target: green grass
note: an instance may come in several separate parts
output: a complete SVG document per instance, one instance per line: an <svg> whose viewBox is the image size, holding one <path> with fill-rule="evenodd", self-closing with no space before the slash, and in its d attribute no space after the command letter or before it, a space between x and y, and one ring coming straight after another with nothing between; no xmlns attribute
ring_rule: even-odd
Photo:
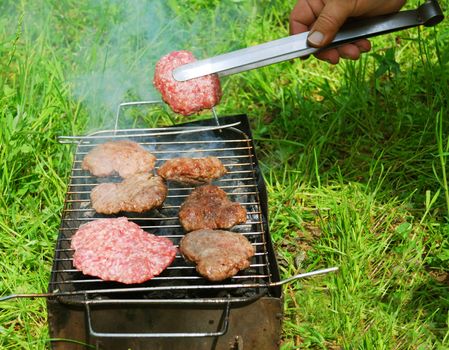
<svg viewBox="0 0 449 350"><path fill-rule="evenodd" d="M258 154L269 193L270 227L283 277L323 267L340 266L339 273L291 283L284 288L285 304L282 349L449 349L449 241L449 122L449 27L446 20L435 28L413 29L373 39L373 51L358 61L331 66L311 58L305 61L286 62L222 79L224 95L218 110L220 115L246 113L251 119ZM287 18L294 1L187 1L121 2L25 0L1 2L0 37L0 294L46 292L72 155L70 148L57 143L57 136L79 134L112 127L118 102L158 97L150 83L156 59L174 49L192 49L199 58L288 35ZM0 349L44 349L50 347L44 299L5 301L0 306ZM119 126L139 126L182 121L181 117L138 110L124 114ZM409 1L410 8L418 1Z"/></svg>

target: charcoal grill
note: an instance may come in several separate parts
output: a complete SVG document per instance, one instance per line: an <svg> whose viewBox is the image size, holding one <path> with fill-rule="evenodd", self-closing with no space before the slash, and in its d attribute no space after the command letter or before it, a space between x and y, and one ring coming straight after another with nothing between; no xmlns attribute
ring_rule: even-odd
<svg viewBox="0 0 449 350"><path fill-rule="evenodd" d="M280 336L282 313L282 296L281 285L292 280L332 271L337 268L316 271L281 280L268 228L268 214L266 189L259 169L247 116L239 115L212 119L161 128L141 129L117 129L117 122L122 109L131 104L122 104L118 109L115 129L97 132L83 137L61 137L61 143L76 143L76 149L57 242L48 293L31 295L14 295L2 299L24 296L47 296L48 320L54 349L174 349L277 349ZM156 169L166 160L175 157L195 157L214 156L219 158L229 170L227 174L213 183L226 191L231 200L239 202L247 209L247 222L231 229L246 236L257 251L249 268L226 280L218 283L208 281L197 274L194 266L188 263L178 254L172 264L161 274L146 283L131 285L103 281L98 278L84 275L73 267L72 260L71 237L82 224L99 218L125 216L149 232L170 238L176 246L184 235L177 216L181 204L193 188L169 182L167 199L161 208L143 214L123 213L116 215L103 215L95 212L90 205L90 192L98 183L120 181L120 177L97 178L81 168L82 159L96 144L119 139L125 139L137 142L157 157ZM137 102L130 105L154 104L157 102Z"/></svg>

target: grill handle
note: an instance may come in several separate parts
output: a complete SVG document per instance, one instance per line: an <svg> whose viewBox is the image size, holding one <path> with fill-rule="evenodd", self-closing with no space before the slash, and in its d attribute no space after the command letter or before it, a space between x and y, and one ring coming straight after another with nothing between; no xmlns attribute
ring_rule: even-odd
<svg viewBox="0 0 449 350"><path fill-rule="evenodd" d="M227 332L229 324L230 304L230 300L227 304L223 312L222 320L222 325L221 329L216 332L182 332L154 333L146 332L148 333L126 333L104 332L99 332L94 330L92 322L92 311L90 305L90 301L86 300L85 308L86 308L88 328L90 336L101 338L171 338L178 337L182 338L189 337L187 338L200 337L218 337L223 335Z"/></svg>
<svg viewBox="0 0 449 350"><path fill-rule="evenodd" d="M148 105L152 106L157 105L162 105L162 101L158 100L152 100L150 101L142 101L124 102L120 103L117 108L115 122L114 131L116 132L118 129L118 124L119 120L122 110L128 107L133 107L137 106L139 107L144 105Z"/></svg>
<svg viewBox="0 0 449 350"><path fill-rule="evenodd" d="M298 274L278 282L273 282L269 284L270 287L279 286L293 281L299 279L316 276L316 275L320 275L338 271L340 269L337 267L332 267L330 268L322 269L304 273Z"/></svg>
<svg viewBox="0 0 449 350"><path fill-rule="evenodd" d="M118 129L118 124L119 120L122 110L128 107L140 107L146 105L152 106L159 105L163 105L162 101L160 100L154 100L150 101L141 101L125 102L121 103L118 105L116 113L114 131L116 132ZM212 107L211 110L214 119L217 126L220 126L220 124L217 113L214 107ZM172 119L173 125L175 125L175 123Z"/></svg>

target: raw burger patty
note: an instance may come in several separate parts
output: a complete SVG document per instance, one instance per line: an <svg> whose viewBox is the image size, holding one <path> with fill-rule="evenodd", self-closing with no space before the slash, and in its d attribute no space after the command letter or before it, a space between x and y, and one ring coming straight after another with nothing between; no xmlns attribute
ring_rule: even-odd
<svg viewBox="0 0 449 350"><path fill-rule="evenodd" d="M192 231L182 238L180 245L180 251L186 259L197 264L196 269L202 276L212 281L220 281L233 276L241 270L248 268L250 264L251 257L255 255L255 250L246 237L238 233L226 231L203 229L205 230Z"/></svg>
<svg viewBox="0 0 449 350"><path fill-rule="evenodd" d="M118 173L121 177L125 178L137 173L148 173L152 171L155 165L156 157L142 147L138 144L134 142L126 140L108 142L101 144L92 149L84 158L82 164L82 168L89 171L96 176L103 177Z"/></svg>
<svg viewBox="0 0 449 350"><path fill-rule="evenodd" d="M165 179L189 184L201 184L209 182L226 174L227 170L219 159L215 157L207 157L203 158L176 158L165 161L157 172L161 176Z"/></svg>
<svg viewBox="0 0 449 350"><path fill-rule="evenodd" d="M170 240L164 237L155 236L144 231L136 224L128 221L124 216L120 218L101 219L82 225L72 238L71 248L75 250L73 257L73 263L76 268L87 275L97 276L106 281L115 281L130 284L144 282L160 274L175 259L176 249Z"/></svg>
<svg viewBox="0 0 449 350"><path fill-rule="evenodd" d="M193 79L181 82L174 79L172 73L174 69L182 65L192 62L196 60L192 53L188 51L174 51L163 57L156 64L153 84L160 92L164 101L169 105L174 112L189 115L204 109L209 109L219 103L222 93L219 79L216 74Z"/></svg>
<svg viewBox="0 0 449 350"><path fill-rule="evenodd" d="M226 192L214 185L206 185L197 188L188 196L186 200L181 206L179 213L179 218L184 230L188 232L200 229L228 229L239 223L246 223L246 209L236 202L233 202L228 199Z"/></svg>
<svg viewBox="0 0 449 350"><path fill-rule="evenodd" d="M91 198L92 206L98 213L109 214L117 213L121 211L136 212L142 212L151 210L153 208L161 206L165 199L167 194L167 188L162 178L151 174L136 174L126 179L120 183L104 183L97 186L91 192Z"/></svg>

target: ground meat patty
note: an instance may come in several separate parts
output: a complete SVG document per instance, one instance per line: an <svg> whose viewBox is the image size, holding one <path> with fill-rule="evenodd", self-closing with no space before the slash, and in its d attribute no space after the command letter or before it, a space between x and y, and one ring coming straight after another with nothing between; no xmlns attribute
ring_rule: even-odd
<svg viewBox="0 0 449 350"><path fill-rule="evenodd" d="M192 231L182 238L179 249L186 259L197 264L196 269L202 276L212 281L220 281L233 276L241 270L248 268L250 265L250 258L255 255L255 250L246 237L241 234L227 231L202 229L202 230Z"/></svg>
<svg viewBox="0 0 449 350"><path fill-rule="evenodd" d="M103 177L118 173L121 177L125 178L137 173L150 173L154 168L156 157L142 147L138 144L134 142L126 140L108 142L101 144L92 149L84 158L82 164L82 168L89 171L96 176Z"/></svg>
<svg viewBox="0 0 449 350"><path fill-rule="evenodd" d="M204 184L220 177L226 174L227 170L219 159L215 157L206 157L204 158L176 158L168 160L162 164L162 165L158 170L158 174L167 180L178 181L176 182L191 184Z"/></svg>
<svg viewBox="0 0 449 350"><path fill-rule="evenodd" d="M165 199L167 194L167 188L162 178L151 174L136 174L126 179L120 183L104 183L94 187L91 193L91 198L92 206L98 213L107 214L113 214L121 211L136 212L142 212L151 210L153 208L161 206Z"/></svg>
<svg viewBox="0 0 449 350"><path fill-rule="evenodd" d="M128 284L141 283L148 280L161 273L174 260L176 253L176 248L169 239L153 235L142 230L137 224L128 221L125 217L109 219L101 219L87 223L81 226L72 238L71 247L74 251L73 263L76 268L87 275L97 276L103 280L120 282Z"/></svg>
<svg viewBox="0 0 449 350"><path fill-rule="evenodd" d="M186 200L181 206L179 213L179 218L184 230L188 232L200 229L228 229L239 223L246 223L246 209L236 202L233 202L228 199L226 192L214 185L206 185L197 188L188 196Z"/></svg>
<svg viewBox="0 0 449 350"><path fill-rule="evenodd" d="M169 105L174 112L189 115L204 109L209 109L219 103L222 93L219 79L216 74L193 79L181 82L174 79L172 73L174 69L182 65L192 62L196 60L192 53L187 51L175 51L161 58L156 64L153 84L160 92L164 101Z"/></svg>

